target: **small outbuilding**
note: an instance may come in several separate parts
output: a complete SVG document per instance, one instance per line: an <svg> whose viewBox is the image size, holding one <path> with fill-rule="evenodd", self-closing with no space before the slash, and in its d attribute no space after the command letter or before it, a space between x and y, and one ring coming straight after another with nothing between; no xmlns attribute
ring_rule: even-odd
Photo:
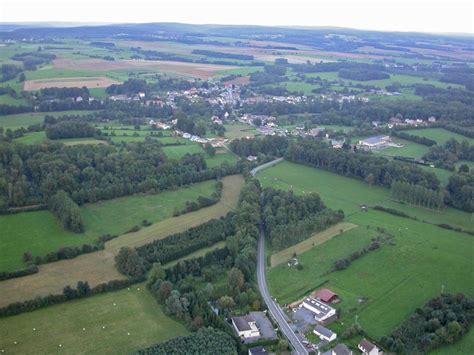
<svg viewBox="0 0 474 355"><path fill-rule="evenodd" d="M363 339L358 345L358 349L365 355L378 355L383 353L376 345L370 342L366 339Z"/></svg>
<svg viewBox="0 0 474 355"><path fill-rule="evenodd" d="M316 325L316 326L313 331L313 333L317 335L321 340L325 341L330 342L336 339L337 338L337 334L328 329L321 325Z"/></svg>
<svg viewBox="0 0 474 355"><path fill-rule="evenodd" d="M337 303L340 301L338 295L332 291L328 289L325 288L318 291L317 292L315 296L318 299L326 303Z"/></svg>

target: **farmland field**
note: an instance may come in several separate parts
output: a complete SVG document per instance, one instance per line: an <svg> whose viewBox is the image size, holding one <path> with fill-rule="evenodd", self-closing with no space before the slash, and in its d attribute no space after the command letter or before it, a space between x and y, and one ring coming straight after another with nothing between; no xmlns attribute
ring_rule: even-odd
<svg viewBox="0 0 474 355"><path fill-rule="evenodd" d="M124 278L115 267L114 257L121 247L127 246L136 247L150 242L154 240L162 239L173 234L183 232L190 228L197 226L212 219L224 216L237 206L239 195L244 182L242 176L238 175L223 177L223 188L221 200L216 204L197 211L166 219L147 227L143 228L137 232L125 234L106 243L104 250L79 256L74 259L61 261L40 266L40 273L32 275L0 282L0 307L16 301L31 299L39 295L47 295L53 293L60 293L66 284L75 284L79 281L87 281L92 286L115 279Z"/></svg>
<svg viewBox="0 0 474 355"><path fill-rule="evenodd" d="M27 128L28 126L44 122L44 116L49 115L56 117L64 115L87 115L93 111L89 111L85 110L83 111L64 111L41 113L26 113L0 116L0 127L8 128L14 130L22 127Z"/></svg>
<svg viewBox="0 0 474 355"><path fill-rule="evenodd" d="M113 354L127 354L155 343L165 341L180 335L185 335L189 333L182 324L166 316L156 301L146 289L142 283L127 289L108 293L49 307L32 312L0 319L0 349L4 349L6 353L31 354L49 354L58 353L77 354L90 353Z"/></svg>
<svg viewBox="0 0 474 355"><path fill-rule="evenodd" d="M70 77L72 78L49 79L45 79L29 80L24 83L24 91L34 91L46 88L61 87L76 87L99 88L104 88L109 86L113 84L119 84L119 82L105 77L98 77L80 78Z"/></svg>
<svg viewBox="0 0 474 355"><path fill-rule="evenodd" d="M468 141L470 145L474 144L474 139L466 137L462 135L446 130L442 128L426 128L422 129L408 130L404 132L417 136L424 137L431 139L435 141L440 145L444 144L446 142L450 139L453 138L460 142L464 140Z"/></svg>
<svg viewBox="0 0 474 355"><path fill-rule="evenodd" d="M175 207L184 208L186 200L195 201L199 195L210 196L214 189L215 181L208 181L179 189L175 191L167 191L154 195L139 195L123 197L86 205L81 207L81 213L83 217L86 232L82 234L76 234L64 230L60 224L49 211L26 212L10 215L0 216L0 228L4 233L2 237L2 247L0 251L0 271L11 271L25 266L22 257L23 253L28 251L35 255L44 255L65 246L80 246L86 243L91 243L104 234L122 234L135 225L140 225L144 219L154 223L172 216Z"/></svg>
<svg viewBox="0 0 474 355"><path fill-rule="evenodd" d="M442 213L399 204L389 200L389 190L367 185L361 182L320 170L285 162L260 172L257 176L264 186L274 186L287 190L292 189L297 193L318 192L329 207L343 209L347 215L345 221L359 226L333 238L299 255L298 259L303 269L289 268L285 263L269 269L269 281L271 294L282 304L295 301L322 285L338 293L343 300L338 307L342 309L340 321L347 326L351 324L356 313L364 330L372 337L377 339L391 331L415 310L440 292L443 284L448 292L462 292L474 296L474 286L468 280L470 275L465 271L472 266L472 237L466 234L450 231L422 222L426 220L435 223L445 222L459 225L467 229L474 229L469 214L453 209L447 209ZM334 262L369 244L371 239L379 235L378 226L394 237L391 242L355 261L345 271L331 272ZM401 210L421 220L415 221L372 210L363 213L358 204L372 205L376 204ZM358 304L358 298L367 299L363 304ZM339 322L331 327L342 327Z"/></svg>

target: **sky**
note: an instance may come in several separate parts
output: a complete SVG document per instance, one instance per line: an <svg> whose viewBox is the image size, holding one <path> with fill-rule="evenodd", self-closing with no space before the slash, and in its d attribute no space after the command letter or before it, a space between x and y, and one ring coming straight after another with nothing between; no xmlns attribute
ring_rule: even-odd
<svg viewBox="0 0 474 355"><path fill-rule="evenodd" d="M408 31L442 33L465 33L474 34L474 0L445 0L441 1L431 0L365 0L359 1L337 0L218 0L131 0L127 1L121 0L0 0L0 22L72 22L95 23L134 23L157 22L176 22L198 24L239 24L248 25L338 27L387 31Z"/></svg>

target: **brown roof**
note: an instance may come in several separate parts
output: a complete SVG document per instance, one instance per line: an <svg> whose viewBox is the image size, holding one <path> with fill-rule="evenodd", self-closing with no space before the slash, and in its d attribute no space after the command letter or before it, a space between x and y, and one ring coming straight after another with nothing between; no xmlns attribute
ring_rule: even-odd
<svg viewBox="0 0 474 355"><path fill-rule="evenodd" d="M328 289L320 289L316 294L316 298L318 298L324 302L330 302L333 298L337 298L338 296L337 294Z"/></svg>
<svg viewBox="0 0 474 355"><path fill-rule="evenodd" d="M368 341L369 340L364 339L359 343L359 347L363 349L366 352L370 352L374 347L375 349L375 345Z"/></svg>

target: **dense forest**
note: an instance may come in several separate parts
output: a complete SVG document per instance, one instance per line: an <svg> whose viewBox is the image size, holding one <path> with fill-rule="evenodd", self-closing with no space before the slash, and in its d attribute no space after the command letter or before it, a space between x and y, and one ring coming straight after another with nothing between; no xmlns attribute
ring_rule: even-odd
<svg viewBox="0 0 474 355"><path fill-rule="evenodd" d="M442 295L429 301L425 306L416 310L414 314L399 326L390 336L381 338L383 345L392 352L401 354L426 353L443 345L451 344L457 341L469 331L471 325L474 321L474 300L461 294L454 295L448 294L442 294Z"/></svg>

